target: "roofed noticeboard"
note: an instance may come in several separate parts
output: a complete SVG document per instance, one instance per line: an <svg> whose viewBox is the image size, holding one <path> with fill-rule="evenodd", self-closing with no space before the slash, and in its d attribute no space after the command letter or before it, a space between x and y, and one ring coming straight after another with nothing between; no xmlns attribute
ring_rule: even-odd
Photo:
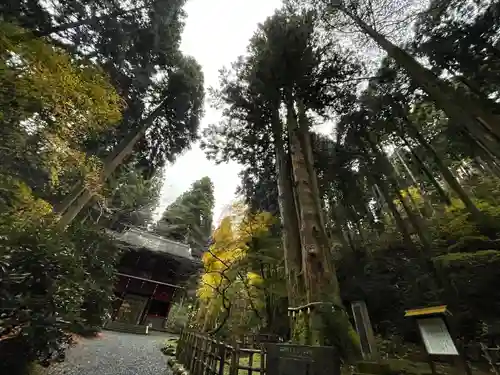
<svg viewBox="0 0 500 375"><path fill-rule="evenodd" d="M282 344L265 344L267 354L266 359L266 373L269 375L340 375L340 361L339 356L335 348L322 346L309 346Z"/></svg>
<svg viewBox="0 0 500 375"><path fill-rule="evenodd" d="M417 322L427 353L431 355L458 355L457 349L446 325L444 321L441 317L434 317L432 318L426 318L418 319Z"/></svg>

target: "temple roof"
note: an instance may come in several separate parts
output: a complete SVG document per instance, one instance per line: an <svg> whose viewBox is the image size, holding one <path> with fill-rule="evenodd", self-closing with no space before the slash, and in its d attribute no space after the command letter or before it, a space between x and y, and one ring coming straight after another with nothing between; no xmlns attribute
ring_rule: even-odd
<svg viewBox="0 0 500 375"><path fill-rule="evenodd" d="M136 228L130 228L123 232L108 231L117 240L133 248L142 249L146 249L154 252L163 253L191 260L194 262L199 262L199 259L192 256L192 253L189 245L167 239L144 230Z"/></svg>

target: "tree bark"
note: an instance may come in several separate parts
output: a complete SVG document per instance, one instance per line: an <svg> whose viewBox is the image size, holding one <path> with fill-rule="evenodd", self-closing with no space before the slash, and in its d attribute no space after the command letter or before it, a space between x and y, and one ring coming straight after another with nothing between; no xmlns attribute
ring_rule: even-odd
<svg viewBox="0 0 500 375"><path fill-rule="evenodd" d="M343 306L335 270L332 263L331 250L328 245L325 227L321 225L321 214L318 210L318 198L314 198L314 178L310 174L311 169L307 164L307 157L308 151L302 148L301 135L294 106L293 93L289 90L285 94L287 113L287 122L290 140L292 165L296 186L300 212L300 234L302 249L302 256L303 270L307 303L323 303L307 314L306 310L302 313L308 315L306 324L309 332L307 338L310 344L326 344L340 343L339 347L346 351L342 354L346 357L354 357L360 354L359 339L354 331ZM333 312L331 306L324 308L330 302L334 307Z"/></svg>
<svg viewBox="0 0 500 375"><path fill-rule="evenodd" d="M304 155L306 159L306 163L311 181L311 186L313 195L317 208L321 226L325 228L325 223L323 209L323 205L321 202L321 198L316 174L314 168L314 161L312 148L311 137L309 130L310 124L306 114L306 109L302 100L298 100L298 124L301 147L304 151Z"/></svg>
<svg viewBox="0 0 500 375"><path fill-rule="evenodd" d="M278 179L278 198L281 220L283 228L282 233L282 238L288 286L287 288L289 301L288 303L294 307L300 303L300 297L302 293L301 268L301 250L298 219L297 219L294 194L293 190L292 177L289 173L290 169L287 163L283 140L283 126L279 117L279 113L276 109L273 113L272 124L275 151L276 165L276 171Z"/></svg>

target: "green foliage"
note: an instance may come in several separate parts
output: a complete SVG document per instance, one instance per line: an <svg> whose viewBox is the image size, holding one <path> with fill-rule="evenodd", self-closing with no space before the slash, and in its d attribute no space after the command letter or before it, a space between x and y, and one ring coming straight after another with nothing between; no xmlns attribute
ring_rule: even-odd
<svg viewBox="0 0 500 375"><path fill-rule="evenodd" d="M82 179L86 185L95 187L100 171L100 160L84 153L84 144L87 137L96 136L116 124L121 119L122 100L110 83L105 73L95 65L87 62L78 63L72 60L71 56L40 39L34 38L24 42L14 41L23 30L1 21L0 26L0 116L2 144L0 152L3 162L2 169L28 183L37 193L53 202L54 198L68 190L70 183L76 179Z"/></svg>
<svg viewBox="0 0 500 375"><path fill-rule="evenodd" d="M114 130L98 136L87 136L85 140L87 152L101 157L124 138L141 128L140 120L145 117L148 111L147 103L164 94L168 82L185 61L179 50L180 39L184 24L185 14L183 8L186 0L135 0L125 3L110 1L92 1L83 2L76 0L64 1L48 5L42 1L34 0L0 7L0 13L4 19L20 25L37 36L44 36L47 41L64 49L79 61L93 60L103 68L109 76L114 87L126 104L122 120ZM177 126L179 121L172 125L172 117L167 111L155 118L155 134L145 138L135 148L136 159L150 176L180 149L186 148L186 132L192 137L195 133L189 126ZM177 92L176 102L185 102L177 107L177 111L181 110L189 99ZM197 117L197 110L192 110L191 114ZM24 36L25 40L30 38L29 34Z"/></svg>
<svg viewBox="0 0 500 375"><path fill-rule="evenodd" d="M83 299L78 318L73 329L80 333L93 334L100 331L105 322L109 317L109 310L114 297L113 291L115 276L115 266L120 258L121 253L113 244L111 240L101 227L85 224L78 224L71 227L65 235L70 237L82 260L82 268L85 272L85 279L79 282L84 291Z"/></svg>
<svg viewBox="0 0 500 375"><path fill-rule="evenodd" d="M109 154L111 149L123 140L141 129L143 120L147 116L152 105L164 103L162 110L155 113L150 124L148 135L134 145L134 157L148 179L160 170L167 160L171 161L197 138L197 129L202 112L204 95L203 75L200 67L193 58L184 55L179 51L180 39L184 24L185 14L183 8L186 0L132 0L126 4L112 1L90 1L83 4L78 0L64 1L48 6L45 2L36 0L20 4L10 4L0 7L0 14L4 20L22 26L25 30L16 38L26 44L38 39L33 36L43 36L46 43L66 52L80 64L84 65L91 61L100 66L109 77L113 87L126 105L121 112L121 120L114 129L108 129L99 134L87 134L81 138L87 153L101 158ZM103 120L111 117L102 115Z"/></svg>
<svg viewBox="0 0 500 375"><path fill-rule="evenodd" d="M403 318L405 309L436 303L436 298L430 293L428 281L438 275L440 288L438 299L449 304L458 321L460 334L469 339L473 338L481 321L487 320L499 311L495 286L498 282L496 271L499 245L498 240L489 238L480 234L477 223L473 221L460 199L452 198L452 205L447 207L436 207L434 214L426 219L432 239L433 264L436 270L436 275L431 274L427 265L422 262L417 250L405 249L395 234L393 222L386 222L386 233L380 237L368 237L366 243L371 252L368 257L360 259L346 253L338 263L341 288L344 299L349 301L361 299L366 301L375 330L384 336L400 335L409 340L417 342L414 327ZM497 222L498 208L494 194L484 194L474 202L488 215ZM490 177L482 179L474 177L473 184L476 191L486 191L496 185L491 181L498 181ZM466 179L463 186L469 186L472 182Z"/></svg>
<svg viewBox="0 0 500 375"><path fill-rule="evenodd" d="M73 330L86 333L95 332L102 327L112 294L114 266L119 253L112 245L103 229L91 224L77 225L65 231L57 228L58 217L53 214L52 203L65 193L75 181L83 180L85 185L93 190L100 187L100 160L85 153L85 142L107 130L120 120L123 102L107 76L100 68L89 61L77 61L73 56L41 39L26 36L26 31L2 20L0 24L0 109L1 136L0 155L2 162L0 169L0 306L0 372L25 374L33 361L45 365L62 358L71 338L69 332Z"/></svg>
<svg viewBox="0 0 500 375"><path fill-rule="evenodd" d="M500 309L498 288L494 287L500 280L497 271L500 263L500 250L481 250L473 253L454 253L438 256L433 259L435 266L442 275L444 284L454 293L455 298L451 300L456 313L457 324L461 327L460 332L467 339L473 339L480 329L481 321L490 321L495 319Z"/></svg>
<svg viewBox="0 0 500 375"><path fill-rule="evenodd" d="M189 190L185 192L167 207L155 229L157 233L173 240L183 242L187 242L191 247L194 255L201 256L208 245L212 230L212 226L214 202L213 184L208 176L194 182Z"/></svg>
<svg viewBox="0 0 500 375"><path fill-rule="evenodd" d="M455 253L439 256L434 258L434 262L438 263L439 267L448 268L453 268L468 267L472 268L477 267L486 266L491 263L495 263L500 261L500 252L495 250L483 250L473 253Z"/></svg>
<svg viewBox="0 0 500 375"><path fill-rule="evenodd" d="M135 163L130 163L122 165L115 175L109 178L104 189L99 195L94 197L96 204L86 210L87 217L95 222L104 222L103 218L105 218L111 223L110 227L116 230L130 225L146 227L151 223L153 212L158 201L162 184L162 174L158 173L148 179L144 176L144 170L140 169Z"/></svg>
<svg viewBox="0 0 500 375"><path fill-rule="evenodd" d="M187 303L183 303L175 302L171 307L169 312L166 329L170 332L177 334L180 334L183 329L188 326L192 313L192 306Z"/></svg>
<svg viewBox="0 0 500 375"><path fill-rule="evenodd" d="M10 214L1 216L0 221L0 321L0 370L5 371L20 371L32 361L39 361L46 365L59 357L64 351L70 340L69 330L76 325L91 327L95 329L101 326L105 310L108 306L113 279L113 269L118 253L110 244L105 234L94 228L72 228L70 232L61 232L56 226L56 219L52 213L50 205L33 197L25 184L18 182L8 185L9 192L18 199L4 199L0 201L0 209ZM6 184L2 184L2 191L7 191Z"/></svg>

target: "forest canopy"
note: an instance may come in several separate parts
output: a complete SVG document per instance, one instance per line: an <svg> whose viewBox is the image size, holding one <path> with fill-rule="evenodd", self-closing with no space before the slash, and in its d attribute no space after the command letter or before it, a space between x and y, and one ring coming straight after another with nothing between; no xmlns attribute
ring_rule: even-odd
<svg viewBox="0 0 500 375"><path fill-rule="evenodd" d="M282 222L271 233L282 245L275 260L264 261L270 267L285 263L286 275L279 283L287 290L288 308L319 301L342 307L356 300L366 301L376 333L386 338L396 335L415 342L415 329L403 318L405 309L445 302L456 315L461 337L466 343L477 338L483 327L495 320L499 310L491 286L498 282L498 216L498 87L489 83L498 79L499 43L498 3L486 1L430 2L424 9L413 2L356 1L328 2L289 1L261 24L249 42L247 52L221 73L219 86L212 90L213 100L223 114L222 120L205 130L203 144L208 157L220 163L232 160L243 165L240 191L251 215L271 214ZM300 343L338 345L349 358L359 350L350 325L342 313L332 319L318 311L292 323L288 337ZM369 56L352 48L363 44L383 55L375 69ZM264 316L260 324L241 330L254 333L260 329L284 334ZM287 305L275 304L285 314ZM222 296L220 317L225 316ZM406 40L399 37L407 29ZM227 269L239 268L236 262Z"/></svg>
<svg viewBox="0 0 500 375"><path fill-rule="evenodd" d="M361 347L349 304L365 300L382 355L397 358L410 356L418 337L414 325L403 316L406 309L445 303L454 315L459 343L468 346L482 341L499 316L500 212L500 2L490 1L287 0L256 28L243 55L221 70L218 84L208 89L210 102L221 118L208 126L201 126L206 97L203 70L198 61L179 50L185 21L184 0L133 0L128 2L67 0L56 2L10 0L0 6L0 340L0 370L24 375L33 363L51 364L63 355L74 331L95 333L103 326L113 297L114 267L121 255L108 233L134 227L189 245L195 262L204 268L175 308L185 328L230 341L265 333L296 344L335 346L346 365L361 358ZM237 201L221 222L214 222L215 186L209 176L200 178L170 204L156 222L152 213L160 195L164 169L198 140L209 159L217 163L238 162L242 167Z"/></svg>

